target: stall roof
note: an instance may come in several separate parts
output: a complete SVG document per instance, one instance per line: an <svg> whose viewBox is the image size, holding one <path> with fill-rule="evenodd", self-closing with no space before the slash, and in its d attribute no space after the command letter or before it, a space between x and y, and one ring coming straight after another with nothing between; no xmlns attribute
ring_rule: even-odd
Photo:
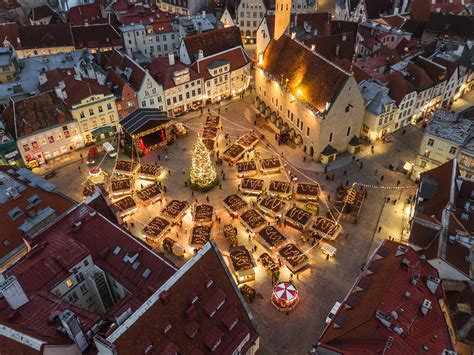
<svg viewBox="0 0 474 355"><path fill-rule="evenodd" d="M137 134L151 129L169 122L171 120L167 117L166 113L157 109L149 108L142 108L134 111L126 117L120 122L125 131L131 135Z"/></svg>

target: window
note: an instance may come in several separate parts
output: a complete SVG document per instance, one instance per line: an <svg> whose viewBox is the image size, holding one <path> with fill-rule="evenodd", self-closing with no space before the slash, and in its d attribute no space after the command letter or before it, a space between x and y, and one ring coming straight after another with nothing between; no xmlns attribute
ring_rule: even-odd
<svg viewBox="0 0 474 355"><path fill-rule="evenodd" d="M112 104L110 103L107 104L107 109L110 110L112 110Z"/></svg>
<svg viewBox="0 0 474 355"><path fill-rule="evenodd" d="M55 142L53 141L55 141L53 136L49 136L48 138L48 142L51 144Z"/></svg>
<svg viewBox="0 0 474 355"><path fill-rule="evenodd" d="M167 99L167 105L171 105L171 100L169 99Z"/></svg>
<svg viewBox="0 0 474 355"><path fill-rule="evenodd" d="M89 115L94 115L94 113L93 109L89 109Z"/></svg>
<svg viewBox="0 0 474 355"><path fill-rule="evenodd" d="M80 114L80 118L85 118L85 115L83 111L81 111Z"/></svg>
<svg viewBox="0 0 474 355"><path fill-rule="evenodd" d="M115 122L115 115L109 115L110 122L113 123Z"/></svg>
<svg viewBox="0 0 474 355"><path fill-rule="evenodd" d="M45 145L46 143L46 139L44 138L40 138L39 141L41 145Z"/></svg>
<svg viewBox="0 0 474 355"><path fill-rule="evenodd" d="M89 262L86 258L84 261L84 266L88 266L89 264Z"/></svg>
<svg viewBox="0 0 474 355"><path fill-rule="evenodd" d="M102 114L103 110L102 106L98 106L98 110L100 114L101 112Z"/></svg>
<svg viewBox="0 0 474 355"><path fill-rule="evenodd" d="M151 273L151 270L147 268L147 270L146 268L142 275L143 277L143 278L147 279Z"/></svg>
<svg viewBox="0 0 474 355"><path fill-rule="evenodd" d="M76 276L75 274L76 281L79 283L83 281L84 281L84 277L82 273L80 271Z"/></svg>
<svg viewBox="0 0 474 355"><path fill-rule="evenodd" d="M346 136L349 136L351 133L351 127L349 127L347 128L347 132Z"/></svg>
<svg viewBox="0 0 474 355"><path fill-rule="evenodd" d="M83 123L83 130L86 130L84 131L88 130L88 124L87 123Z"/></svg>
<svg viewBox="0 0 474 355"><path fill-rule="evenodd" d="M106 125L106 120L103 116L101 119L101 125L104 126Z"/></svg>
<svg viewBox="0 0 474 355"><path fill-rule="evenodd" d="M31 144L31 145L33 149L37 149L39 147L37 142L35 141L34 140Z"/></svg>
<svg viewBox="0 0 474 355"><path fill-rule="evenodd" d="M331 143L333 139L333 133L331 132L329 136L329 143Z"/></svg>
<svg viewBox="0 0 474 355"><path fill-rule="evenodd" d="M430 138L429 140L428 138L427 144L428 146L433 147L434 143L434 140Z"/></svg>
<svg viewBox="0 0 474 355"><path fill-rule="evenodd" d="M307 127L307 133L306 133L309 138L310 135L310 129L311 128Z"/></svg>
<svg viewBox="0 0 474 355"><path fill-rule="evenodd" d="M94 119L92 122L92 124L93 128L97 128L97 123Z"/></svg>
<svg viewBox="0 0 474 355"><path fill-rule="evenodd" d="M87 294L88 290L87 291L87 287L84 283L84 285L81 285L80 288L82 295L83 295Z"/></svg>
<svg viewBox="0 0 474 355"><path fill-rule="evenodd" d="M4 239L2 243L3 243L4 246L8 246L10 244L8 239Z"/></svg>
<svg viewBox="0 0 474 355"><path fill-rule="evenodd" d="M67 279L66 281L66 285L69 287L71 287L73 285L73 281L71 279Z"/></svg>
<svg viewBox="0 0 474 355"><path fill-rule="evenodd" d="M456 154L457 148L453 146L451 146L449 150L449 154L453 155Z"/></svg>
<svg viewBox="0 0 474 355"><path fill-rule="evenodd" d="M63 138L61 133L57 133L56 136L56 140L61 140Z"/></svg>
<svg viewBox="0 0 474 355"><path fill-rule="evenodd" d="M146 107L146 101L143 100L142 103L142 107Z"/></svg>
<svg viewBox="0 0 474 355"><path fill-rule="evenodd" d="M120 253L121 249L121 248L120 246L116 246L114 250L113 249L113 254L116 255L118 255Z"/></svg>

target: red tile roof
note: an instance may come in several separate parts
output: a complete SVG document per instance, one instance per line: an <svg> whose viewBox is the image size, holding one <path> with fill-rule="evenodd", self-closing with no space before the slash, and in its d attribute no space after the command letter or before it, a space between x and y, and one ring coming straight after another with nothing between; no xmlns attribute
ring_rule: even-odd
<svg viewBox="0 0 474 355"><path fill-rule="evenodd" d="M129 11L125 14L120 17L120 22L124 25L139 24L141 23L146 25L151 24L156 25L154 24L160 25L171 26L171 21L178 15L173 13L163 12L157 9L152 9L148 11L135 10Z"/></svg>
<svg viewBox="0 0 474 355"><path fill-rule="evenodd" d="M420 56L413 61L418 66L424 69L424 70L429 76L434 83L437 84L447 79L447 71L445 67L422 56Z"/></svg>
<svg viewBox="0 0 474 355"><path fill-rule="evenodd" d="M420 92L428 89L434 86L434 82L429 76L423 68L417 65L412 62L409 62L407 68L410 77L409 78L410 83L416 88L416 90Z"/></svg>
<svg viewBox="0 0 474 355"><path fill-rule="evenodd" d="M99 2L94 2L92 3L84 4L72 7L69 11L67 15L68 21L71 25L83 25L87 23L92 24L104 22L107 20L102 17Z"/></svg>
<svg viewBox="0 0 474 355"><path fill-rule="evenodd" d="M321 35L305 41L304 42L309 48L311 45L315 45L315 50L329 60L332 61L344 59L352 60L354 55L355 49L355 45L354 34L350 32L343 33L331 35Z"/></svg>
<svg viewBox="0 0 474 355"><path fill-rule="evenodd" d="M453 350L446 324L441 310L438 301L444 298L443 289L439 285L433 294L426 285L427 277L438 277L438 271L428 263L420 261L418 255L413 249L404 247L397 243L385 240L368 263L367 269L362 272L360 277L342 304L335 317L325 330L319 341L322 348L327 348L344 353L375 353L396 354L411 354L422 353L425 345L429 348L429 352L440 354L444 349ZM420 307L425 299L431 301L431 306L426 315L421 314ZM366 289L361 289L356 286L364 279L371 280ZM383 324L378 317L385 317L388 327ZM395 331L395 327L403 332L401 336ZM417 283L413 284L414 277L418 277Z"/></svg>
<svg viewBox="0 0 474 355"><path fill-rule="evenodd" d="M106 54L102 53L102 59L100 64L102 68L106 69L110 68L116 72L120 71L121 72L130 69L131 71L129 78L127 80L135 91L135 92L139 91L142 85L146 75L146 73L144 69L127 55L123 54L119 50L114 50L110 53Z"/></svg>
<svg viewBox="0 0 474 355"><path fill-rule="evenodd" d="M46 48L55 47L69 47L74 46L74 40L72 34L70 25L61 23L57 24L40 25L30 26L23 26L19 27L19 37L21 41L21 45L22 49Z"/></svg>
<svg viewBox="0 0 474 355"><path fill-rule="evenodd" d="M84 99L92 95L98 95L102 94L106 96L111 94L110 90L107 86L99 84L96 80L81 78L81 80L77 80L74 76L75 74L73 70L59 69L46 72L47 82L40 86L41 91L45 92L54 90L59 84L60 81L64 81L67 98L64 100L69 107L73 105L78 104Z"/></svg>
<svg viewBox="0 0 474 355"><path fill-rule="evenodd" d="M22 48L19 32L18 25L17 23L1 23L0 26L0 36L3 40L2 42L6 40L10 42L13 46L17 50Z"/></svg>
<svg viewBox="0 0 474 355"><path fill-rule="evenodd" d="M350 76L350 74L300 43L291 39L288 35L283 35L277 40L272 40L269 45L265 53L262 68L278 80L281 78L286 81L289 88L296 94L296 90L300 90L305 101L321 112L325 112L327 103L331 104L335 101L341 90Z"/></svg>
<svg viewBox="0 0 474 355"><path fill-rule="evenodd" d="M154 353L168 353L172 348L174 352L186 354L201 354L213 351L219 354L232 354L242 344L241 353L246 353L250 346L256 342L258 334L250 314L230 274L220 253L215 244L211 241L195 256L186 264L159 290L151 297L146 308L141 309L130 317L122 326L108 336L107 340L112 343L119 354L130 349L142 349L147 348Z"/></svg>
<svg viewBox="0 0 474 355"><path fill-rule="evenodd" d="M405 78L402 73L398 72L393 72L386 75L389 81L388 85L389 89L389 96L396 101L397 104L400 104L404 97L415 90L414 89Z"/></svg>
<svg viewBox="0 0 474 355"><path fill-rule="evenodd" d="M163 86L165 90L176 86L174 79L174 72L175 72L189 68L190 81L193 81L199 78L199 75L196 71L182 63L179 60L175 59L175 64L172 66L169 65L169 58L159 58L152 60L148 68L149 72L154 79Z"/></svg>
<svg viewBox="0 0 474 355"><path fill-rule="evenodd" d="M99 23L95 24L76 26L72 26L72 31L76 50L85 48L94 49L116 47L120 47L124 44L122 38L119 32L109 23Z"/></svg>
<svg viewBox="0 0 474 355"><path fill-rule="evenodd" d="M332 31L331 24L331 14L327 13L317 12L318 13L299 14L294 16L296 24L296 27L303 29L307 26L311 26L311 30L313 34L316 29L319 36L326 36L332 34L331 29Z"/></svg>

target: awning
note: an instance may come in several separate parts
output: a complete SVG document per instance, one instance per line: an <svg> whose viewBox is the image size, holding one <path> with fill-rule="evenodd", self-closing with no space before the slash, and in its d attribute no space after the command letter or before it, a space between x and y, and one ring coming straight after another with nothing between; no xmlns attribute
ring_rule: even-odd
<svg viewBox="0 0 474 355"><path fill-rule="evenodd" d="M337 150L333 147L331 145L327 145L321 153L321 155L325 156L329 156L337 154Z"/></svg>
<svg viewBox="0 0 474 355"><path fill-rule="evenodd" d="M354 136L353 136L349 143L349 145L354 146L352 147L357 147L362 145L362 143L358 137Z"/></svg>
<svg viewBox="0 0 474 355"><path fill-rule="evenodd" d="M110 126L104 126L96 129L91 132L92 136L95 138L99 137L102 134L110 133L113 132L113 128Z"/></svg>

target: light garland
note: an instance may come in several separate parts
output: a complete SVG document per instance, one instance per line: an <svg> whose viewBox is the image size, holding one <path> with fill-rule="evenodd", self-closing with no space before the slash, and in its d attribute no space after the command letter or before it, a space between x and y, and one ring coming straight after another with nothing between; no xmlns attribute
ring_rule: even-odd
<svg viewBox="0 0 474 355"><path fill-rule="evenodd" d="M190 179L191 185L203 190L209 189L215 186L217 179L217 175L215 167L211 160L209 152L203 143L200 137L199 138L195 145L192 160L192 164L190 172Z"/></svg>

